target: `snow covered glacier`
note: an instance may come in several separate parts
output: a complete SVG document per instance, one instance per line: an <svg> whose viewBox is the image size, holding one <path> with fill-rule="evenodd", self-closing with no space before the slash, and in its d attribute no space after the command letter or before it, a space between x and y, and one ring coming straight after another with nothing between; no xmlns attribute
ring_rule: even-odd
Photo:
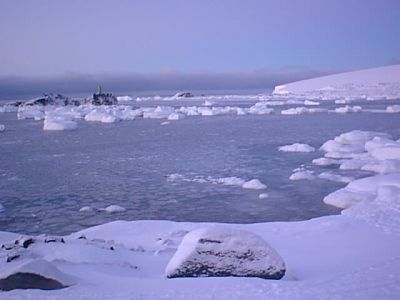
<svg viewBox="0 0 400 300"><path fill-rule="evenodd" d="M76 156L77 164L70 168L72 176L61 178L62 185L51 186L59 181L50 169L47 174L48 193L57 192L57 198L66 187L73 188L86 174L93 178L104 176L101 170L116 172L109 179L112 185L94 186L116 204L96 203L75 210L86 218L103 213L117 217L134 210L143 210L152 203L172 214L178 201L188 202L186 197L177 197L163 206L166 199L155 186L159 178L168 187L180 192L187 185L193 194L204 190L211 196L214 188L231 191L224 205L224 213L229 214L231 206L236 206L244 215L245 209L232 199L239 194L241 202L249 202L258 210L269 202L276 206L289 206L286 198L274 202L278 185L287 190L294 185L319 187L325 194L318 200L344 209L338 214L294 222L268 222L249 224L232 224L209 222L137 221L116 221L88 228L63 236L36 235L32 237L5 231L0 231L0 280L16 272L28 272L52 278L66 288L51 291L23 290L0 291L0 299L284 299L400 299L400 162L399 75L399 65L369 70L329 76L277 87L273 95L252 96L249 103L229 108L218 103L223 97L209 97L207 106L198 103L192 106L172 103L167 107L147 101L148 107L140 108L119 105L108 107L37 107L19 111L20 120L16 121L14 115L0 119L5 125L0 135L8 157L0 167L4 197L0 199L0 214L19 213L12 210L11 201L17 201L14 187L18 187L31 196L26 179L17 172L21 165L43 160L46 165L63 167L59 160L75 159L74 147L86 139L94 141L77 150L92 149ZM284 261L286 272L281 281L239 277L168 278L168 266L178 249L186 248L181 242L200 232L213 232L216 227L217 233L231 230L248 232L238 244L246 251L246 237L255 235L268 243ZM152 199L143 206L129 206L130 198L120 207L122 200L112 194L112 186L120 186L134 197L147 180L153 180L148 186L158 199ZM20 209L24 214L8 219L23 222L33 220L43 211L49 216L51 212L37 200L40 210L32 214L25 203ZM21 153L26 146L30 154L39 153L12 165L16 168L7 173L7 162L11 157L13 144ZM186 158L174 156L175 171L167 161L168 154L179 152L177 145L182 148ZM295 200L310 205L308 190L296 190L302 195ZM103 141L119 135L123 136L114 148ZM46 153L38 151L46 141L54 152ZM289 161L295 167L282 173L283 161ZM117 155L105 156L101 149L111 147ZM325 182L335 182L335 190L324 190ZM195 148L189 147L184 138L199 142ZM133 178L130 174L148 171L150 175ZM200 198L195 198L197 211L204 206ZM220 241L213 238L206 241L218 247ZM158 150L154 153L142 143L149 143ZM74 131L47 132L60 127ZM92 182L85 181L85 189L92 189ZM136 142L130 149L122 141ZM56 200L51 198L50 207L54 209ZM18 131L20 123L28 134ZM41 177L29 187L41 184ZM68 198L69 205L78 201L73 198ZM271 173L263 173L262 168L270 168ZM263 152L269 152L269 156L263 161ZM270 123L280 126L265 129ZM63 152L59 144L71 150ZM126 176L129 184L120 184ZM219 140L218 149L211 149ZM80 189L86 198L91 195ZM46 193L37 193L43 200ZM277 164L264 165L267 160ZM66 211L55 214L60 218ZM231 156L239 149L239 156ZM244 161L243 156L254 156ZM287 181L280 178L284 173ZM67 203L61 208L67 210Z"/></svg>
<svg viewBox="0 0 400 300"><path fill-rule="evenodd" d="M337 74L289 83L281 85L275 87L273 94L277 95L296 94L308 95L343 96L352 96L367 97L370 99L378 98L376 99L397 98L400 96L400 65L393 65L389 66Z"/></svg>

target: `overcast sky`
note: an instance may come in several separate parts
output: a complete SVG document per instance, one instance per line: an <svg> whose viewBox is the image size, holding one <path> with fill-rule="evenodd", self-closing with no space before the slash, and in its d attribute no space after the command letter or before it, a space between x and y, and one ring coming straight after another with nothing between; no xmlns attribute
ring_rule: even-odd
<svg viewBox="0 0 400 300"><path fill-rule="evenodd" d="M132 80L137 80L135 88L155 88L167 85L167 79L172 77L174 86L187 85L208 82L218 85L214 80L220 80L221 86L235 85L235 81L257 85L271 85L323 73L372 67L400 62L400 0L180 0L80 0L59 1L55 0L0 0L0 89L9 89L25 80L36 83L52 80L82 79L87 81L125 79L128 86Z"/></svg>

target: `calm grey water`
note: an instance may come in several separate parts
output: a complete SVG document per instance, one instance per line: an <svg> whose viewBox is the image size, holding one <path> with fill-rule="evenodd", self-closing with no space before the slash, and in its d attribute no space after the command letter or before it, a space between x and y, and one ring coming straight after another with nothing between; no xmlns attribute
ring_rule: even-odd
<svg viewBox="0 0 400 300"><path fill-rule="evenodd" d="M235 116L191 117L162 126L163 120L138 120L107 124L79 121L78 129L73 131L50 132L42 130L43 123L31 120L17 121L15 113L0 114L0 124L5 124L7 130L0 134L0 202L6 209L0 213L0 230L12 231L33 234L43 233L64 234L117 219L131 220L152 219L165 219L179 221L201 221L246 223L272 221L303 220L319 216L339 213L338 209L326 205L321 201L325 195L345 185L320 179L313 181L292 181L288 179L294 169L303 164L311 167L311 159L323 156L321 152L309 153L282 153L277 150L278 146L299 142L307 143L315 147L341 133L355 129L382 131L393 134L396 138L400 137L400 118L398 114L362 113L341 115L324 113L293 116L282 116L277 114L262 116ZM186 176L239 177L246 179L258 178L268 186L269 199L258 199L259 191L247 190L237 187L191 182L168 182L164 176L172 173L178 173ZM83 213L78 211L83 205L101 209L111 204L117 204L126 208L125 212L112 214L98 211ZM314 167L318 171L325 171L330 168Z"/></svg>

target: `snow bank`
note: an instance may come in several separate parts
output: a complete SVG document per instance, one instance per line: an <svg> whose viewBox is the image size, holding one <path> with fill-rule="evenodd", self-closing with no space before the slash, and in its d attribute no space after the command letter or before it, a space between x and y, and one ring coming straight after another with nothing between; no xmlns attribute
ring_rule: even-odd
<svg viewBox="0 0 400 300"><path fill-rule="evenodd" d="M286 152L311 152L315 151L315 148L307 144L299 143L294 143L294 144L282 146L278 147L279 151Z"/></svg>

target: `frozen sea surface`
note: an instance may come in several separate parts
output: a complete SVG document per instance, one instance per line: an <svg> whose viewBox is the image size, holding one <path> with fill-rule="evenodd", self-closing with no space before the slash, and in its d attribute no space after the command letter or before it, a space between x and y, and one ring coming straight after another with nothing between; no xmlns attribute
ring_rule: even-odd
<svg viewBox="0 0 400 300"><path fill-rule="evenodd" d="M303 220L319 216L339 213L339 209L323 204L322 198L346 184L322 179L293 181L288 179L295 169L303 165L308 169L320 173L336 167L312 166L311 160L321 156L321 152L299 153L287 153L278 151L279 146L297 143L305 143L318 149L325 141L350 130L371 130L389 133L398 138L400 134L400 119L398 114L361 112L352 114L321 113L287 116L276 114L257 116L252 115L244 116L229 115L210 117L192 117L162 125L165 120L139 119L108 124L78 121L78 130L53 132L42 131L43 123L31 120L16 120L15 113L0 113L0 123L5 125L6 130L0 134L0 202L5 208L0 214L0 230L37 234L41 233L66 234L91 226L118 219L133 220L151 219L183 221L249 223L273 221ZM238 177L245 180L258 179L268 186L266 190L250 190L235 186L213 184L209 181L167 181L168 174L179 174L188 179ZM384 109L388 103L382 102L362 102L363 109ZM113 204L123 207L125 211L109 213L101 209ZM78 212L84 206L93 207L93 211ZM268 193L268 198L260 200L259 193ZM320 107L330 108L334 106L332 102L328 102ZM352 176L366 176L352 172Z"/></svg>

